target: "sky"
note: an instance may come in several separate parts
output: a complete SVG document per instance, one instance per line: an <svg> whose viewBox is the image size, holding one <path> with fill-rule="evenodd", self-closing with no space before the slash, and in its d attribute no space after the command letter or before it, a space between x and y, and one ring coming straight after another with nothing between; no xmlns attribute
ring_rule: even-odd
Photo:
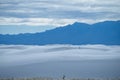
<svg viewBox="0 0 120 80"><path fill-rule="evenodd" d="M30 33L41 32L46 30L51 29L62 26L70 24L72 24L75 22L82 22L86 23L91 24L103 21L110 20L114 21L119 20L120 20L120 0L0 0L0 34L13 34L26 33Z"/></svg>

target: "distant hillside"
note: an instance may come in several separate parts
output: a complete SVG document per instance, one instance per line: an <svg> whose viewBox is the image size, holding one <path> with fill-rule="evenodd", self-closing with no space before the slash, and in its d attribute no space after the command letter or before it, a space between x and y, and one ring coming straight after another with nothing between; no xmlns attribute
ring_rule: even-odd
<svg viewBox="0 0 120 80"><path fill-rule="evenodd" d="M95 23L97 24L90 25L83 23L79 23L77 22L71 25L66 25L68 26L61 27L46 31L46 32L31 34L26 34L10 35L0 35L0 44L16 44L33 45L38 45L55 44L72 44L76 45L85 44L98 44L115 45L120 45L120 21L104 21L106 22Z"/></svg>

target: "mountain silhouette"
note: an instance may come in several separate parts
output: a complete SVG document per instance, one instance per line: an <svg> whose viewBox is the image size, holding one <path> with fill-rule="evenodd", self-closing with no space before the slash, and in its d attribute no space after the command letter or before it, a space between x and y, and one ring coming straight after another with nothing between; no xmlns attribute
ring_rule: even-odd
<svg viewBox="0 0 120 80"><path fill-rule="evenodd" d="M71 25L67 25L63 27L59 27L51 30L48 30L44 32L31 34L27 33L26 34L10 35L4 35L0 34L0 44L15 44L32 45L38 45L55 44L71 44L75 45L88 44L97 44L114 45L120 45L120 21L104 21L106 22L101 22L94 24L90 25L88 24L75 22L75 23Z"/></svg>

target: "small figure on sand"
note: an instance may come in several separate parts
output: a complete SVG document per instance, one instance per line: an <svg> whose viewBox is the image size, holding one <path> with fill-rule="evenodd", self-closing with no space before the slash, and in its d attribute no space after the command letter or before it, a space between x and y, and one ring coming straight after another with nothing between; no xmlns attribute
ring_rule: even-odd
<svg viewBox="0 0 120 80"><path fill-rule="evenodd" d="M64 80L65 80L66 76L64 74L62 78Z"/></svg>

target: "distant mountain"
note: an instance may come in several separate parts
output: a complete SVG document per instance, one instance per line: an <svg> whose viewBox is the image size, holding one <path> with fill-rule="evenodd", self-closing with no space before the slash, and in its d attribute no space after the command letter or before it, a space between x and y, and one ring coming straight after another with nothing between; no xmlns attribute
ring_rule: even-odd
<svg viewBox="0 0 120 80"><path fill-rule="evenodd" d="M106 22L101 22L91 25L90 25L83 23L79 23L77 22L71 25L69 25L62 27L57 28L40 33L28 34L9 35L2 35L1 33L0 38L0 44L16 44L33 45L38 45L55 44L72 44L76 45L85 44L97 44L114 45L120 45L120 21L104 21Z"/></svg>

